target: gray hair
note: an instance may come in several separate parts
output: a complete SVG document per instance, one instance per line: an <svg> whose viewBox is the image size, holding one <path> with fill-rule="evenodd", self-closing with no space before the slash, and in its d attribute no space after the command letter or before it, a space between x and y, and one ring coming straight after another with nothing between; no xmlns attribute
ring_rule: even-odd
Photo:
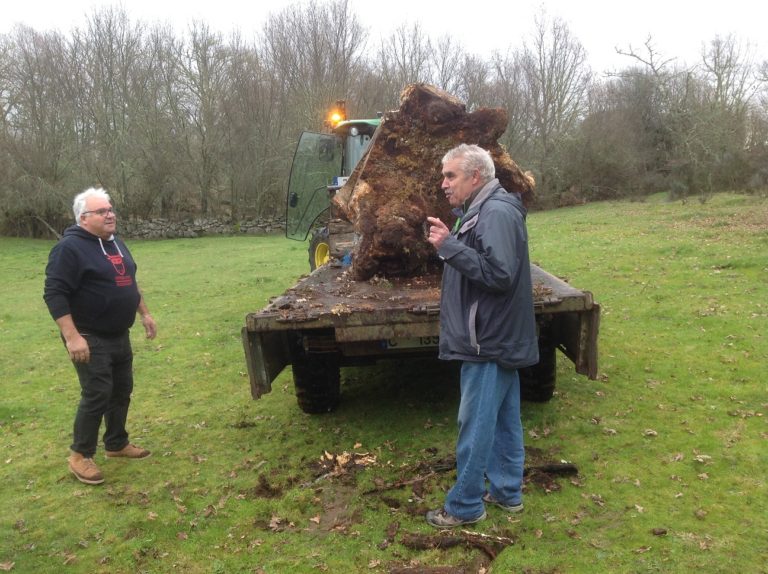
<svg viewBox="0 0 768 574"><path fill-rule="evenodd" d="M443 166L449 161L456 159L460 160L461 170L467 175L471 175L473 171L478 170L480 176L483 182L486 183L495 177L495 166L492 157L488 151L476 145L460 144L460 145L448 151L442 159Z"/></svg>
<svg viewBox="0 0 768 574"><path fill-rule="evenodd" d="M79 225L81 216L86 210L86 202L88 198L93 197L105 198L107 201L111 201L107 192L101 188L88 188L76 196L73 203L73 211L75 218L75 222Z"/></svg>

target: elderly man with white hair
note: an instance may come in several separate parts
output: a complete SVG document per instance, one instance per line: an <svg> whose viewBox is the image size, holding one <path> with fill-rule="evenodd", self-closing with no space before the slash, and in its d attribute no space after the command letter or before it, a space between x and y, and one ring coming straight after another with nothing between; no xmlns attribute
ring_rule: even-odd
<svg viewBox="0 0 768 574"><path fill-rule="evenodd" d="M103 189L89 188L75 197L73 207L76 224L66 229L61 239L51 250L46 270L44 298L50 313L57 324L70 359L75 367L81 387L80 402L75 416L73 438L68 466L77 479L86 484L100 484L104 482L103 474L94 461L102 418L106 426L103 438L106 457L113 458L141 459L150 456L150 451L129 443L126 423L133 386L133 356L129 333L138 312L147 337L151 339L156 336L156 324L149 311L136 281L136 265L126 245L116 237L116 214L108 195Z"/></svg>
<svg viewBox="0 0 768 574"><path fill-rule="evenodd" d="M526 227L526 210L519 194L507 192L495 177L495 166L489 153L478 146L462 144L446 153L442 160L443 192L460 216L451 230L438 218L429 217L429 240L444 263L441 293L439 355L441 359L461 361L461 398L458 416L459 431L456 448L457 481L447 495L443 507L426 513L427 523L438 528L450 528L480 521L486 517L485 505L495 505L510 513L523 511L522 492L524 452L518 369L536 364L539 360Z"/></svg>

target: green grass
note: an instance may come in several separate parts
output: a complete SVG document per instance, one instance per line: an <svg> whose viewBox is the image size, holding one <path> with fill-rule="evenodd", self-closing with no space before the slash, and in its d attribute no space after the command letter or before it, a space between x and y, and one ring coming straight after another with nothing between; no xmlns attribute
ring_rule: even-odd
<svg viewBox="0 0 768 574"><path fill-rule="evenodd" d="M136 386L129 422L133 440L154 452L148 461L107 461L96 455L107 480L101 488L82 485L68 473L65 462L78 390L77 380L40 295L49 242L0 238L0 382L0 482L0 568L20 572L194 572L388 572L396 565L442 566L479 564L477 549L411 550L401 544L406 533L434 534L423 520L423 510L439 505L453 477L446 471L416 486L365 494L373 488L422 473L418 466L453 454L458 390L446 374L425 372L423 365L389 364L343 371L343 401L337 413L307 416L296 405L289 371L284 372L262 400L251 401L239 333L246 313L260 308L307 270L306 245L278 237L236 237L129 243L139 263L139 281L161 332L150 342L134 331ZM529 461L571 461L579 467L579 478L557 478L555 490L527 483L524 514L509 518L496 508L474 531L516 538L492 563L492 572L767 572L766 479L766 368L768 353L768 202L755 197L719 194L707 204L610 202L530 215L531 257L546 269L592 291L602 307L599 381L585 380L564 358L558 365L558 392L550 404L523 404ZM318 464L325 453L368 452L377 462L336 477L319 478ZM394 540L387 542L387 528L399 524Z"/></svg>

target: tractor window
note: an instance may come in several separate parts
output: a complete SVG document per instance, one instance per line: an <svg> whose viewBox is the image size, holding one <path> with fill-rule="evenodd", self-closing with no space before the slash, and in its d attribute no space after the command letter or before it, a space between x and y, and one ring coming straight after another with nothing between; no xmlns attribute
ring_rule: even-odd
<svg viewBox="0 0 768 574"><path fill-rule="evenodd" d="M316 221L329 208L329 193L327 187L333 184L334 177L341 175L342 163L341 139L338 135L304 132L300 139L294 156L289 183L286 208L286 237L302 241L305 240Z"/></svg>

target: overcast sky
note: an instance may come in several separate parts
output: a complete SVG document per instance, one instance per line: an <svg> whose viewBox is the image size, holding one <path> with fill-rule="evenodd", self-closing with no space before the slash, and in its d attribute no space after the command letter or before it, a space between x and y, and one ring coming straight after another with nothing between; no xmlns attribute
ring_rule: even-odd
<svg viewBox="0 0 768 574"><path fill-rule="evenodd" d="M462 0L349 0L353 11L370 34L369 41L372 45L401 25L419 22L427 35L434 39L445 34L453 36L469 51L483 56L517 46L532 33L535 16L543 6L550 17L559 17L567 23L572 33L586 48L591 65L597 72L630 64L627 58L616 55L615 49L641 48L650 35L656 50L661 56L676 57L688 64L697 63L703 45L718 35L722 37L732 34L751 48L759 62L768 58L768 3L763 0L732 0L713 2L705 0L637 0L629 3L619 0ZM240 0L125 0L121 3L132 20L171 23L182 32L193 19L206 21L211 27L224 33L237 29L247 38L258 34L269 13L277 13L285 6L300 3L295 0L246 1ZM121 4L110 0L4 0L0 15L0 33L6 33L17 23L23 23L38 30L57 29L65 32L85 24L87 15L100 7Z"/></svg>

